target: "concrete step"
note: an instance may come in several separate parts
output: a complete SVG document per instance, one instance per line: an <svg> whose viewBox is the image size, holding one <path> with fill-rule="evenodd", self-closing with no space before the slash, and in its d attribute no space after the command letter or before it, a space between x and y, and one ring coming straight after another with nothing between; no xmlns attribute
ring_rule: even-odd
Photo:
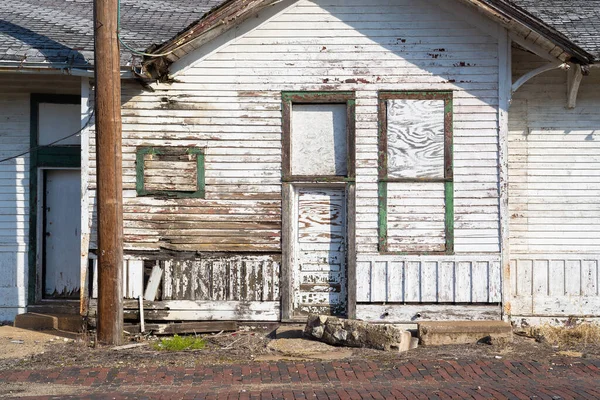
<svg viewBox="0 0 600 400"><path fill-rule="evenodd" d="M439 345L464 344L480 342L503 343L512 342L513 338L512 326L508 323L501 321L428 321L428 322L418 322L418 336L421 344L430 346Z"/></svg>
<svg viewBox="0 0 600 400"><path fill-rule="evenodd" d="M14 326L18 328L33 330L59 330L69 332L78 333L83 331L84 320L80 315L66 314L43 314L31 312L17 315L14 321Z"/></svg>

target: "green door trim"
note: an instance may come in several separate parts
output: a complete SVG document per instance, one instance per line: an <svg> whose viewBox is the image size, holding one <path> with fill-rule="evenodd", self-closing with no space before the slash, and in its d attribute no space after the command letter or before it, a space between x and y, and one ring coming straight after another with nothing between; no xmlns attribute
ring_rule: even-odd
<svg viewBox="0 0 600 400"><path fill-rule="evenodd" d="M35 94L31 93L30 98L30 140L29 195L29 218L28 283L28 305L40 301L43 295L42 288L43 282L38 281L37 259L38 193L38 168L81 168L81 146L62 146L40 147L38 139L39 133L39 103L68 104L82 104L80 95Z"/></svg>

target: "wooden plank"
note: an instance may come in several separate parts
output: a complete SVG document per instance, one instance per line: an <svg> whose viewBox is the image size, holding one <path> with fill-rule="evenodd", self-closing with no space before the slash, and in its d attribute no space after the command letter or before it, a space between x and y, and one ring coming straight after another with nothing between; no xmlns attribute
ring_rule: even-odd
<svg viewBox="0 0 600 400"><path fill-rule="evenodd" d="M148 301L154 301L157 295L158 289L159 288L163 273L163 270L158 263L152 268L151 274L146 287L144 294L144 299Z"/></svg>
<svg viewBox="0 0 600 400"><path fill-rule="evenodd" d="M157 335L191 334L207 333L211 333L224 331L229 332L237 330L238 324L236 321L209 321L205 322L193 322L171 323L157 323L145 324L145 331ZM141 333L141 326L138 324L124 324L124 330L132 334Z"/></svg>
<svg viewBox="0 0 600 400"><path fill-rule="evenodd" d="M212 302L214 301L189 301L144 302L145 317L147 321L211 321L215 320L224 321L278 321L280 318L280 311L279 302L248 302L226 301ZM124 314L126 320L139 320L139 313L135 307L129 307L129 303L125 301L125 309Z"/></svg>
<svg viewBox="0 0 600 400"><path fill-rule="evenodd" d="M126 262L127 268L123 268L127 273L127 279L123 281L127 283L127 287L125 291L125 298L137 298L143 294L144 275L143 274L143 260L133 259L127 259Z"/></svg>
<svg viewBox="0 0 600 400"><path fill-rule="evenodd" d="M368 321L377 322L402 323L435 320L443 321L448 320L497 320L501 318L500 305L494 305L473 306L465 305L460 306L448 305L377 305L359 304L357 307L357 318Z"/></svg>

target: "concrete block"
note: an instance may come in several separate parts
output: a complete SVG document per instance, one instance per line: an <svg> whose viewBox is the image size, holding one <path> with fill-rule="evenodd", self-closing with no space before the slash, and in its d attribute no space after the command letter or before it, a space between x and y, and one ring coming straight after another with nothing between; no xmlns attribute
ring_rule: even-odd
<svg viewBox="0 0 600 400"><path fill-rule="evenodd" d="M501 321L430 321L428 322L419 322L418 327L418 336L420 340L420 344L432 346L439 345L462 344L475 343L483 339L491 340L492 343L501 343L512 342L513 338L512 326L508 323Z"/></svg>
<svg viewBox="0 0 600 400"><path fill-rule="evenodd" d="M68 314L50 314L28 313L16 315L14 322L14 326L18 328L33 330L59 330L78 333L82 331L84 322L82 317L78 315Z"/></svg>

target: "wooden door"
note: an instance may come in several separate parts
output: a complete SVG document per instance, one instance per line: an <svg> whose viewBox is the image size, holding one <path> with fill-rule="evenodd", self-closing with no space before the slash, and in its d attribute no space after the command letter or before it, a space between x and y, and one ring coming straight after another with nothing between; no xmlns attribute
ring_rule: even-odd
<svg viewBox="0 0 600 400"><path fill-rule="evenodd" d="M43 231L44 239L43 252L44 298L79 298L80 286L80 240L81 236L80 179L80 170L66 169L44 170L44 204L43 208L44 218Z"/></svg>
<svg viewBox="0 0 600 400"><path fill-rule="evenodd" d="M297 226L294 246L293 285L293 317L300 317L311 312L321 314L345 316L347 308L346 230L346 197L344 188L308 188L302 187L296 189L295 209Z"/></svg>

